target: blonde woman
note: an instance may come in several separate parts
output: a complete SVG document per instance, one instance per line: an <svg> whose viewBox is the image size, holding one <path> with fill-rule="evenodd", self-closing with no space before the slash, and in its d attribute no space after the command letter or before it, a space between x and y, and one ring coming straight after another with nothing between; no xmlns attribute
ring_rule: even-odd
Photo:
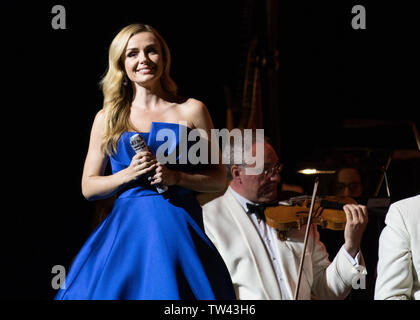
<svg viewBox="0 0 420 320"><path fill-rule="evenodd" d="M160 130L171 130L174 136L168 149L180 152L179 145L187 138L179 133L200 128L209 133L213 125L209 114L204 104L198 100L180 98L176 92L177 88L169 73L171 60L169 50L164 40L155 29L147 25L135 24L122 28L110 45L108 70L101 83L104 96L104 108L97 113L92 127L90 141L82 178L82 191L87 200L95 200L117 195L113 210L92 234L79 252L66 278L65 287L58 292L56 299L234 299L235 295L230 277L222 258L204 233L201 209L192 191L221 191L225 186L225 172L222 165L161 164L155 156L157 150L164 142L156 138ZM130 137L139 133L153 152L143 151L136 154L130 144ZM105 176L104 170L110 159L113 174ZM168 191L160 194L155 188L159 185L168 186Z"/></svg>

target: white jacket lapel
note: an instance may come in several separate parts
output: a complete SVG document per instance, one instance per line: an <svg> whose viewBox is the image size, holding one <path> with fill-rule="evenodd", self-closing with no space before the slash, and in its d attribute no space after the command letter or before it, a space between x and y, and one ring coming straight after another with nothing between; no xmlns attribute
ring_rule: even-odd
<svg viewBox="0 0 420 320"><path fill-rule="evenodd" d="M288 290L288 294L291 299L293 299L295 292L298 278L298 274L301 256L303 252L303 240L306 229L306 224L299 230L293 229L288 232L286 241L281 241L277 236L277 244L279 252L281 269L282 268L288 281L286 286ZM308 243L303 270L302 278L301 280L298 299L306 299L310 294L307 289L309 285L306 273L305 267L308 263L310 247L310 244ZM277 232L274 229L273 232Z"/></svg>
<svg viewBox="0 0 420 320"><path fill-rule="evenodd" d="M274 270L266 249L261 239L259 234L243 208L233 196L229 190L224 195L230 212L241 233L245 244L247 245L251 256L257 271L257 275L266 294L268 299L274 299L278 300L281 299L280 289L278 283Z"/></svg>

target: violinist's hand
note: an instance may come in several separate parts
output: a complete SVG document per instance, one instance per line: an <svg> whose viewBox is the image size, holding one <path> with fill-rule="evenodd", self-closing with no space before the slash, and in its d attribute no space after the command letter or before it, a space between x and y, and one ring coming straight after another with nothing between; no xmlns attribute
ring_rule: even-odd
<svg viewBox="0 0 420 320"><path fill-rule="evenodd" d="M368 222L367 207L363 205L347 204L343 207L347 220L344 232L345 243L344 244L344 248L354 259L359 249L364 231Z"/></svg>
<svg viewBox="0 0 420 320"><path fill-rule="evenodd" d="M179 180L179 172L177 171L168 169L167 167L163 165L159 162L157 162L156 165L155 173L152 178L151 181L151 185L163 185L170 186L178 184Z"/></svg>

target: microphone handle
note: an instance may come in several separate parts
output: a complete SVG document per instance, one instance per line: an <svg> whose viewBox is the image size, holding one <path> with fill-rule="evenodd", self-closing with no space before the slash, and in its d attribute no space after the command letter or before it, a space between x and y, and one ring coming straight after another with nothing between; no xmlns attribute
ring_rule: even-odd
<svg viewBox="0 0 420 320"><path fill-rule="evenodd" d="M130 142L132 147L136 153L138 153L142 151L146 151L150 149L148 147L145 143L144 140L139 134L135 134L130 138ZM169 188L165 185L156 185L156 190L161 194L167 191L168 189ZM147 175L150 177L150 174Z"/></svg>

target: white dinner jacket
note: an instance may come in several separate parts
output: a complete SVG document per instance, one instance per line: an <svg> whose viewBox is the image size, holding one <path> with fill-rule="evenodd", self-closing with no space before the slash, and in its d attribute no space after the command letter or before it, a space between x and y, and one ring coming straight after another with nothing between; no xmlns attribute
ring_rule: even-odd
<svg viewBox="0 0 420 320"><path fill-rule="evenodd" d="M264 244L257 230L243 208L228 189L224 195L211 201L203 206L203 212L205 232L215 245L223 258L230 273L237 297L242 300L262 300L283 299L273 266ZM319 240L319 233L313 226L308 241L298 299L311 299L311 293L319 299L345 299L352 287L352 281L360 271L365 272L363 257L359 254L358 267L353 266L341 249L331 264L328 258L328 254L324 246ZM276 230L271 228L278 247L281 267L286 278L287 296L293 298L296 287L306 225L300 230L293 230L288 232L288 237L286 241L282 241L278 238Z"/></svg>
<svg viewBox="0 0 420 320"><path fill-rule="evenodd" d="M390 207L385 219L386 226L382 231L379 241L379 257L377 269L377 278L375 288L375 299L413 299L420 300L420 284L419 280L420 266L420 195L393 203Z"/></svg>

